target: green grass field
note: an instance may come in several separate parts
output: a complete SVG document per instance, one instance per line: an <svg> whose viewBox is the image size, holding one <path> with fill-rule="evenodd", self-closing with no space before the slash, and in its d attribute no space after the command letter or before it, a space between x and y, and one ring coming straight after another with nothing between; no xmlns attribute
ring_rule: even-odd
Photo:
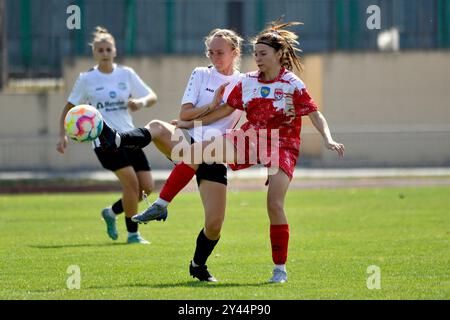
<svg viewBox="0 0 450 320"><path fill-rule="evenodd" d="M122 215L119 221L119 240L112 242L106 235L104 224L100 217L100 209L117 199L120 194L52 194L13 196L0 195L0 299L249 299L450 299L450 187L308 190L290 191L285 204L291 230L288 265L289 282L283 285L273 285L265 283L271 274L272 265L269 237L269 225L265 207L265 192L230 192L228 196L228 209L221 240L208 261L209 269L221 281L217 284L200 283L189 277L188 264L193 254L196 237L203 224L203 215L198 193L185 193L178 197L170 207L169 219L165 222L153 222L139 228L144 237L151 241L151 245L125 245L126 232ZM381 268L381 289L369 290L366 285L368 276L367 269L372 264ZM71 275L66 272L69 265L78 265L81 271L81 289L68 290L66 282Z"/></svg>

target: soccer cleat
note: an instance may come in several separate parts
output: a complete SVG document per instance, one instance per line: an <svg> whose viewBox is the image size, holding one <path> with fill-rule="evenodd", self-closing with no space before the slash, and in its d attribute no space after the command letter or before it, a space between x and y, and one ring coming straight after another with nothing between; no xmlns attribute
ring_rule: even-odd
<svg viewBox="0 0 450 320"><path fill-rule="evenodd" d="M142 223L146 224L150 221L154 220L161 221L161 220L165 221L167 218L168 214L167 207L162 206L156 203L153 203L150 207L143 212L139 214L135 215L131 218L132 221L138 223Z"/></svg>
<svg viewBox="0 0 450 320"><path fill-rule="evenodd" d="M200 280L200 281L213 282L218 282L216 278L210 274L208 270L206 265L202 265L200 266L194 267L191 261L189 268L190 275L194 278L196 278Z"/></svg>
<svg viewBox="0 0 450 320"><path fill-rule="evenodd" d="M137 243L142 244L150 244L150 242L143 238L142 237L142 236L139 233L128 236L127 243L129 244L133 244Z"/></svg>
<svg viewBox="0 0 450 320"><path fill-rule="evenodd" d="M104 208L101 213L102 216L106 224L107 228L107 233L109 237L113 240L117 240L118 236L118 233L116 223L116 217L111 217L108 212L109 210L109 208Z"/></svg>
<svg viewBox="0 0 450 320"><path fill-rule="evenodd" d="M271 279L269 279L269 282L272 283L285 283L287 280L287 272L279 269L277 268L276 267L273 271L273 275Z"/></svg>
<svg viewBox="0 0 450 320"><path fill-rule="evenodd" d="M106 122L104 120L103 123L103 128L101 133L98 138L100 142L101 149L113 151L117 149L118 148L115 141L116 139L117 131L108 126Z"/></svg>

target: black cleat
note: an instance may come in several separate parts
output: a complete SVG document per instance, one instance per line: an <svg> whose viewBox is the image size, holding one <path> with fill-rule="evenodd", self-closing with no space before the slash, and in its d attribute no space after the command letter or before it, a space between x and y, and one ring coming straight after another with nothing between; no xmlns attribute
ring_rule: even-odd
<svg viewBox="0 0 450 320"><path fill-rule="evenodd" d="M118 148L115 141L116 139L117 131L108 126L106 122L104 120L103 122L103 128L101 133L98 138L99 138L101 148L104 150L110 151L114 151Z"/></svg>
<svg viewBox="0 0 450 320"><path fill-rule="evenodd" d="M216 278L210 274L208 270L206 265L202 265L200 266L194 267L191 261L189 268L190 275L194 278L196 278L200 280L200 281L213 282L218 282Z"/></svg>

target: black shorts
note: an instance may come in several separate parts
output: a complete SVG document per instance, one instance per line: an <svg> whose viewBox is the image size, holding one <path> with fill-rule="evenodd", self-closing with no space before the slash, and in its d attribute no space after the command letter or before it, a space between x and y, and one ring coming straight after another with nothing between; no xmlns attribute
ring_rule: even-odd
<svg viewBox="0 0 450 320"><path fill-rule="evenodd" d="M205 180L220 183L227 186L227 167L223 164L219 163L214 163L210 164L202 163L197 170L196 175L197 184L200 185L201 180ZM191 145L195 142L191 136Z"/></svg>
<svg viewBox="0 0 450 320"><path fill-rule="evenodd" d="M114 151L106 151L101 148L95 148L94 150L101 164L105 169L110 170L114 172L125 167L132 166L135 172L144 171L151 171L149 163L142 149L118 149Z"/></svg>

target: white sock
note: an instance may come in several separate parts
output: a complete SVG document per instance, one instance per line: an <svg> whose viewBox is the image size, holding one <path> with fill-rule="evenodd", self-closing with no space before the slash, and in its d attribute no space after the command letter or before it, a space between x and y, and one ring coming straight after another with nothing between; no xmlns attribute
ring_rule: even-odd
<svg viewBox="0 0 450 320"><path fill-rule="evenodd" d="M191 264L193 267L197 267L200 265L197 265L194 261L193 259L191 262Z"/></svg>
<svg viewBox="0 0 450 320"><path fill-rule="evenodd" d="M276 264L274 268L274 269L278 269L282 271L286 272L286 265L284 264L279 264L281 265Z"/></svg>
<svg viewBox="0 0 450 320"><path fill-rule="evenodd" d="M119 134L117 133L116 132L115 143L117 147L120 147L121 142L121 138Z"/></svg>
<svg viewBox="0 0 450 320"><path fill-rule="evenodd" d="M135 235L139 235L139 232L128 232L128 237L135 236Z"/></svg>
<svg viewBox="0 0 450 320"><path fill-rule="evenodd" d="M154 203L164 207L167 207L170 202L168 202L158 197L155 201Z"/></svg>

